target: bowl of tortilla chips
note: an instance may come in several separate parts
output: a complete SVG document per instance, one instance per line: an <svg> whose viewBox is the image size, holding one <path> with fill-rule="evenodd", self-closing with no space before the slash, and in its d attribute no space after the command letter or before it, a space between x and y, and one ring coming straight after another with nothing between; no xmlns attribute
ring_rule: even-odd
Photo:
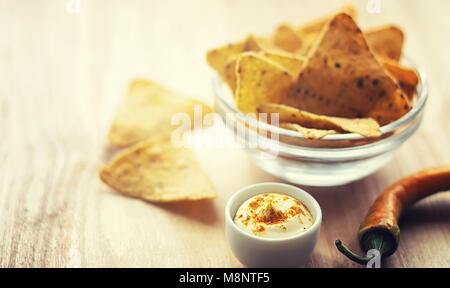
<svg viewBox="0 0 450 288"><path fill-rule="evenodd" d="M312 186L334 186L349 183L371 174L389 161L396 150L419 128L428 94L427 84L424 74L401 55L404 37L401 29L390 24L362 31L356 23L356 13L352 7L344 7L340 11L299 27L288 24L281 24L270 37L247 36L244 40L207 51L207 62L217 72L213 79L216 110L235 133L238 140L245 143L251 159L265 171L293 183Z"/></svg>

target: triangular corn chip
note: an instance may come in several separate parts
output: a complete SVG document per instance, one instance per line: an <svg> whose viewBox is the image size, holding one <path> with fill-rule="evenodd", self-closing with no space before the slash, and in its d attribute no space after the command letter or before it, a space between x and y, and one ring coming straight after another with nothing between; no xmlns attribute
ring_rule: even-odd
<svg viewBox="0 0 450 288"><path fill-rule="evenodd" d="M333 134L337 134L337 132L333 130L324 130L312 128L306 128L298 124L294 123L280 123L280 127L282 128L291 130L299 132L303 137L311 139L318 139L322 138L327 135Z"/></svg>
<svg viewBox="0 0 450 288"><path fill-rule="evenodd" d="M235 67L235 61L241 53L248 51L258 51L261 49L260 45L257 40L253 35L249 35L245 40L240 42L234 43L228 45L213 49L207 52L207 63L221 76L234 92L235 86L235 77L234 73Z"/></svg>
<svg viewBox="0 0 450 288"><path fill-rule="evenodd" d="M289 72L284 69L279 65L274 62L267 59L252 52L248 52L242 54L239 58L237 64L237 86L235 98L238 109L244 113L256 113L257 106L262 103L281 103L284 99L289 88L292 85L293 79Z"/></svg>
<svg viewBox="0 0 450 288"><path fill-rule="evenodd" d="M266 113L269 115L272 113L278 113L279 122L286 122L298 124L305 128L313 128L323 130L335 130L341 132L357 133L365 137L377 137L381 135L378 123L374 120L370 118L361 118L353 119L320 115L300 110L289 106L277 104L260 104L258 107L258 113Z"/></svg>
<svg viewBox="0 0 450 288"><path fill-rule="evenodd" d="M366 40L373 53L379 56L397 61L401 58L404 35L400 28L393 25L384 25L384 26L373 28L366 31L364 33ZM296 51L297 54L306 56L313 46L315 42L319 37L322 30L333 17L334 16L326 16L317 20L297 28L295 38L300 37L300 40L295 40L302 43L301 48ZM354 8L350 6L346 6L340 9L340 13L345 13L349 15L354 19L356 19L356 12ZM284 40L287 42L290 40Z"/></svg>
<svg viewBox="0 0 450 288"><path fill-rule="evenodd" d="M178 149L173 147L171 141L170 134L164 134L137 144L115 157L109 164L100 170L99 175L102 181L119 192L128 196L139 198L147 201L158 202L165 202L185 200L194 200L216 198L216 193L208 178L195 158L194 152L185 148Z"/></svg>
<svg viewBox="0 0 450 288"><path fill-rule="evenodd" d="M331 19L338 13L345 13L349 15L354 19L356 19L357 15L355 8L349 5L341 7L335 14L325 16L301 26L296 29L299 34L304 35L312 33L320 33L322 30Z"/></svg>
<svg viewBox="0 0 450 288"><path fill-rule="evenodd" d="M275 50L271 50L267 51L261 50L257 54L278 64L288 72L292 77L297 77L302 67L306 60L304 57L298 56L288 53L281 51ZM226 80L230 87L234 94L236 90L236 64L238 59L236 58L229 63L226 67Z"/></svg>
<svg viewBox="0 0 450 288"><path fill-rule="evenodd" d="M382 59L381 61L386 70L391 74L398 84L400 84L401 89L407 94L409 100L412 101L416 94L417 86L419 82L419 77L417 73L414 69L400 65L398 62L392 60Z"/></svg>
<svg viewBox="0 0 450 288"><path fill-rule="evenodd" d="M274 44L278 47L286 51L290 52L294 52L302 47L302 40L300 36L295 30L294 28L287 24L282 24L277 28L272 37L273 41Z"/></svg>
<svg viewBox="0 0 450 288"><path fill-rule="evenodd" d="M170 123L173 115L180 112L188 114L191 118L191 125L195 122L193 121L194 113L194 105L199 105L202 109L203 115L212 111L210 107L199 101L187 98L176 94L150 81L144 80L135 80L130 85L128 95L116 114L109 131L109 138L111 143L117 147L126 147L152 136L156 135L164 131L170 131L178 128Z"/></svg>
<svg viewBox="0 0 450 288"><path fill-rule="evenodd" d="M389 123L399 118L409 111L411 107L407 98L392 78L385 72L384 68L371 52L360 29L349 15L343 13L335 16L328 24L310 55L296 82L291 88L283 104L317 114L349 118L373 118L381 125Z"/></svg>
<svg viewBox="0 0 450 288"><path fill-rule="evenodd" d="M290 75L296 78L301 70L306 61L307 58L288 53L285 53L281 51L275 51L260 51L258 54L276 63L286 70Z"/></svg>
<svg viewBox="0 0 450 288"><path fill-rule="evenodd" d="M401 29L395 26L391 25L387 25L365 31L364 35L368 44L371 49L377 56L399 61L402 53L402 48L404 39L404 35Z"/></svg>
<svg viewBox="0 0 450 288"><path fill-rule="evenodd" d="M314 44L319 37L322 31L330 20L337 14L335 13L332 15L328 15L306 24L295 29L297 33L297 35L301 38L302 44L301 48L296 51L296 54L306 56L314 45ZM345 6L341 7L337 13L345 13L349 15L355 20L357 16L356 10L351 6Z"/></svg>

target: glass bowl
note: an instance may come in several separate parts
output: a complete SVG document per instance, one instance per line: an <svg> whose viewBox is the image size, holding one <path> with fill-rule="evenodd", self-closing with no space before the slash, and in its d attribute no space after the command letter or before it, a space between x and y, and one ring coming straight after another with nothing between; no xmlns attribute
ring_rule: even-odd
<svg viewBox="0 0 450 288"><path fill-rule="evenodd" d="M244 146L254 163L266 172L292 183L309 186L320 186L324 187L341 185L355 181L373 173L387 163L404 141L411 137L420 125L428 94L428 87L424 73L408 61L409 65L415 68L419 75L419 84L417 90L417 95L412 109L401 118L380 128L382 136L374 138L365 138L355 133L327 135L320 139L313 140L304 137L297 132L277 127L255 119L242 113L236 108L231 91L226 83L216 73L213 78L213 87L215 94L215 106L216 110L224 121L226 126L234 131L235 139Z"/></svg>

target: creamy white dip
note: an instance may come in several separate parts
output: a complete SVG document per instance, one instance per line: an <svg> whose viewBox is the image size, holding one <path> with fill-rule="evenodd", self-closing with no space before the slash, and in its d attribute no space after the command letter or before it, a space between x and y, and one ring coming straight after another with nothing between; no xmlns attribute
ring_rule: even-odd
<svg viewBox="0 0 450 288"><path fill-rule="evenodd" d="M313 223L313 219L307 208L299 201L289 196L276 193L269 193L255 196L249 199L242 204L238 210L234 218L234 223L243 231L253 235L265 238L283 238L288 237L302 233L309 229Z"/></svg>

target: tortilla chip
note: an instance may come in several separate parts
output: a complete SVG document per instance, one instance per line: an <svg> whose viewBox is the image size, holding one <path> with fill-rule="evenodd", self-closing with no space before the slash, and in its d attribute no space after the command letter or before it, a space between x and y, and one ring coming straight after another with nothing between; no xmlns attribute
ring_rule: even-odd
<svg viewBox="0 0 450 288"><path fill-rule="evenodd" d="M402 30L396 26L390 25L386 25L365 31L364 35L369 46L375 55L397 61L401 58L404 37ZM296 28L297 35L301 38L302 44L301 48L296 51L297 54L302 55L307 55L314 45L315 41L320 37L320 34L329 21L334 17L332 16L326 16L300 27ZM354 19L356 19L356 12L354 8L350 6L341 8L340 12L348 14Z"/></svg>
<svg viewBox="0 0 450 288"><path fill-rule="evenodd" d="M302 67L306 60L305 58L300 56L296 56L292 54L281 51L273 50L268 51L263 51L257 52L257 54L278 64L288 72L292 77L296 77L299 73ZM236 64L238 59L235 59L229 63L226 68L226 77L228 84L233 92L235 92L237 83L236 68Z"/></svg>
<svg viewBox="0 0 450 288"><path fill-rule="evenodd" d="M296 31L302 35L304 35L312 33L320 33L322 30L327 24L336 14L335 12L334 14L325 16L297 28ZM349 15L354 19L356 19L357 15L355 8L349 5L350 6L344 6L339 9L337 13L345 13Z"/></svg>
<svg viewBox="0 0 450 288"><path fill-rule="evenodd" d="M378 56L394 60L395 61L399 61L402 53L402 48L404 39L404 35L401 29L395 26L391 25L384 26L368 30L364 34L367 42L372 51Z"/></svg>
<svg viewBox="0 0 450 288"><path fill-rule="evenodd" d="M212 108L199 101L187 98L176 94L150 81L144 80L135 80L130 85L128 95L125 101L116 114L109 131L109 138L112 144L118 147L126 147L164 131L172 131L178 127L171 125L171 120L173 115L180 112L187 113L191 119L191 126L194 122L194 105L200 105L202 109L202 115L211 112Z"/></svg>
<svg viewBox="0 0 450 288"><path fill-rule="evenodd" d="M297 77L303 66L306 62L306 58L289 53L285 53L281 51L262 51L258 53L258 54L278 64L288 72L292 77Z"/></svg>
<svg viewBox="0 0 450 288"><path fill-rule="evenodd" d="M301 56L306 57L309 53L315 44L315 43L320 36L320 32L316 32L318 33L309 33L305 35L302 36L303 45L300 49L296 50L295 54Z"/></svg>
<svg viewBox="0 0 450 288"><path fill-rule="evenodd" d="M243 41L231 44L214 49L207 52L207 63L215 70L216 70L223 80L229 85L233 92L235 91L235 77L234 73L235 67L235 61L241 53L248 51L258 51L261 49L260 45L257 39L252 35L250 35Z"/></svg>
<svg viewBox="0 0 450 288"><path fill-rule="evenodd" d="M280 127L282 128L291 130L299 132L303 137L311 139L318 139L322 138L327 135L333 134L337 134L337 132L332 130L324 130L312 128L306 128L301 126L301 125L294 123L280 123Z"/></svg>
<svg viewBox="0 0 450 288"><path fill-rule="evenodd" d="M116 157L106 166L100 170L99 175L102 181L119 192L128 196L134 197L153 202L165 202L185 200L194 200L216 198L216 193L211 183L198 162L196 161L194 151L186 149L177 149L172 146L170 134L164 134L139 143L120 154Z"/></svg>
<svg viewBox="0 0 450 288"><path fill-rule="evenodd" d="M221 78L228 84L233 94L236 90L237 77L236 74L236 67L237 59L239 58L233 58L225 67L225 76Z"/></svg>
<svg viewBox="0 0 450 288"><path fill-rule="evenodd" d="M417 86L419 82L419 77L417 73L414 69L407 67L403 66L392 60L382 59L381 61L384 67L393 77L400 86L403 91L407 94L409 100L411 101L415 98Z"/></svg>
<svg viewBox="0 0 450 288"><path fill-rule="evenodd" d="M284 50L277 46L275 44L272 37L254 37L254 40L258 45L260 49L261 50L252 50L255 51L266 51L279 52L283 52Z"/></svg>
<svg viewBox="0 0 450 288"><path fill-rule="evenodd" d="M290 52L294 52L302 47L302 40L301 38L294 29L294 28L287 24L282 24L277 28L272 37L274 44L284 50Z"/></svg>
<svg viewBox="0 0 450 288"><path fill-rule="evenodd" d="M292 76L278 64L252 52L248 52L242 54L239 58L237 64L237 75L236 104L238 109L244 113L256 113L257 106L261 103L281 103L284 99L289 88L292 84L293 80Z"/></svg>
<svg viewBox="0 0 450 288"><path fill-rule="evenodd" d="M295 29L302 41L302 47L296 51L296 54L303 56L307 55L314 45L317 39L319 39L321 32L325 28L327 24L333 17L336 13L332 15L328 15L306 24ZM345 6L340 8L338 13L345 13L349 15L355 20L357 16L356 10L351 6Z"/></svg>
<svg viewBox="0 0 450 288"><path fill-rule="evenodd" d="M360 29L349 15L343 13L335 16L324 31L307 61L296 82L289 91L284 104L306 111L322 115L350 118L373 118L381 125L389 123L398 119L410 110L411 106L407 98L392 78L385 72L384 68L371 52Z"/></svg>
<svg viewBox="0 0 450 288"><path fill-rule="evenodd" d="M272 113L278 113L280 122L296 123L306 128L312 128L324 130L333 130L343 132L357 133L365 137L377 137L381 135L378 123L374 120L370 118L363 118L353 119L319 115L299 110L289 106L277 104L260 104L258 107L258 113L266 113L269 115Z"/></svg>

